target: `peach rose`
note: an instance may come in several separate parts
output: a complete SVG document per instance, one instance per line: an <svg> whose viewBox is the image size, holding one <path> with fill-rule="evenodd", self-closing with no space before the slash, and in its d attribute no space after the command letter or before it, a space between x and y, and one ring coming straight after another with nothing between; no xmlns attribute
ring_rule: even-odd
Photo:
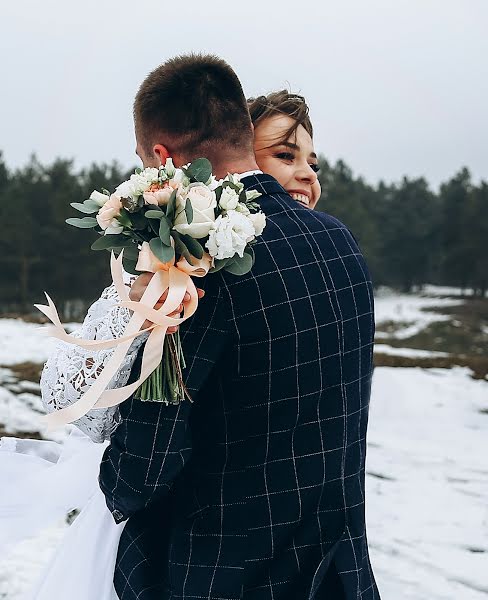
<svg viewBox="0 0 488 600"><path fill-rule="evenodd" d="M153 191L148 191L143 193L144 200L146 204L151 205L160 206L167 205L173 190L171 187L166 187L162 189L157 189Z"/></svg>
<svg viewBox="0 0 488 600"><path fill-rule="evenodd" d="M100 209L96 217L99 225L105 231L110 228L109 233L117 233L122 232L123 228L116 218L120 213L122 206L120 197L112 194L109 199Z"/></svg>

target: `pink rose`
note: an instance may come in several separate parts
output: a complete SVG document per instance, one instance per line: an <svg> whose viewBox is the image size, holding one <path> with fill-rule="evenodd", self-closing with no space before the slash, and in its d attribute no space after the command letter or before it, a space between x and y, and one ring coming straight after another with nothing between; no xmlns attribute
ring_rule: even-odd
<svg viewBox="0 0 488 600"><path fill-rule="evenodd" d="M144 192L143 196L146 204L158 206L167 205L173 190L171 187L164 187L166 188L153 191Z"/></svg>
<svg viewBox="0 0 488 600"><path fill-rule="evenodd" d="M107 202L100 209L96 217L99 225L104 231L108 228L115 229L122 231L123 227L119 223L116 218L120 213L122 206L120 197L112 194Z"/></svg>

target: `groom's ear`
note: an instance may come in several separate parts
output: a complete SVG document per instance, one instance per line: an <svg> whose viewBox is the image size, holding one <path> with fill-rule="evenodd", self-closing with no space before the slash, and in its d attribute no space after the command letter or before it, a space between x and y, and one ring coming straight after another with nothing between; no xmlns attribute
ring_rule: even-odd
<svg viewBox="0 0 488 600"><path fill-rule="evenodd" d="M171 157L165 145L157 144L153 146L153 153L159 157L160 163L163 166L166 162L167 158Z"/></svg>

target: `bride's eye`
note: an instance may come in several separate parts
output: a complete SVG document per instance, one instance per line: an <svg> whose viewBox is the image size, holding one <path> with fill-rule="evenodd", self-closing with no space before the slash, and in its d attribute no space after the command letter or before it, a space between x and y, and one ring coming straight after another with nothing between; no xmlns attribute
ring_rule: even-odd
<svg viewBox="0 0 488 600"><path fill-rule="evenodd" d="M280 152L274 155L278 158L282 160L293 161L294 157L295 156L291 153L287 152Z"/></svg>
<svg viewBox="0 0 488 600"><path fill-rule="evenodd" d="M309 165L314 172L317 173L320 171L320 168L318 164L311 164Z"/></svg>

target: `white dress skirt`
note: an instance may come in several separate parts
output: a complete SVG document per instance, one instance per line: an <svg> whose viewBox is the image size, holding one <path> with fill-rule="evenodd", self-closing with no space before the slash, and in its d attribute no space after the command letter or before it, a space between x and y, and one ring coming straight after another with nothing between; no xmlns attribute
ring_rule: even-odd
<svg viewBox="0 0 488 600"><path fill-rule="evenodd" d="M112 433L120 421L118 407L90 411L71 426L68 438L63 444L51 441L0 437L0 561L6 558L21 540L37 536L43 529L61 521L73 510L81 511L66 531L56 552L43 571L36 585L22 600L118 600L112 583L119 541L125 522L116 524L106 505L98 483L100 461ZM43 406L48 413L78 401L114 352L113 348L100 351L85 350L59 341L44 367L40 383ZM114 285L104 290L101 296L90 308L80 329L73 333L74 337L96 340L119 338L124 332L132 312L117 305L120 299ZM144 335L135 339L122 365L108 387L115 388L126 384L139 349L148 335ZM124 282L129 289L134 277L125 273Z"/></svg>
<svg viewBox="0 0 488 600"><path fill-rule="evenodd" d="M20 541L37 535L42 529L62 520L72 510L80 510L79 514L68 528L53 556L43 570L37 582L21 600L118 600L113 583L115 564L119 542L125 523L116 524L105 503L105 499L98 485L99 462L108 443L96 443L73 426L65 443L4 437L0 442L0 560L4 560Z"/></svg>

